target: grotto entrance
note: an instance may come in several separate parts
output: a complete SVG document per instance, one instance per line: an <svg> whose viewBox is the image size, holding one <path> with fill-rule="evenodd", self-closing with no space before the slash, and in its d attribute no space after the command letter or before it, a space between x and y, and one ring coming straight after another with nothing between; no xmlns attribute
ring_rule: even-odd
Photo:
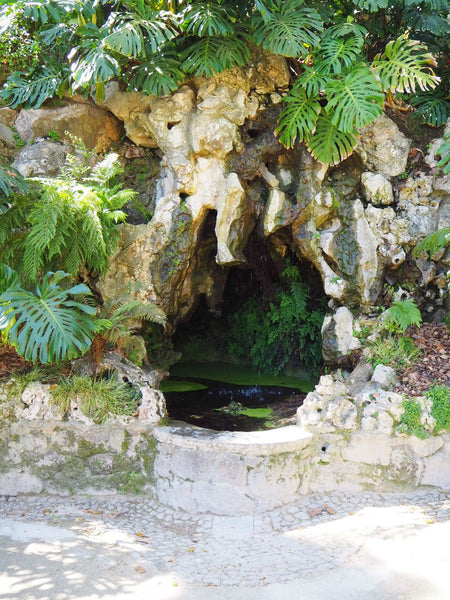
<svg viewBox="0 0 450 600"><path fill-rule="evenodd" d="M320 331L324 312L324 295L319 274L308 264L300 263L295 256L274 257L264 240L251 235L245 251L248 264L228 268L222 302L211 311L205 297L201 296L188 321L179 325L173 339L175 350L181 354L181 361L170 369L171 377L163 383L169 417L210 429L248 431L275 427L294 422L296 410L306 395L315 385L320 367L321 347Z"/></svg>

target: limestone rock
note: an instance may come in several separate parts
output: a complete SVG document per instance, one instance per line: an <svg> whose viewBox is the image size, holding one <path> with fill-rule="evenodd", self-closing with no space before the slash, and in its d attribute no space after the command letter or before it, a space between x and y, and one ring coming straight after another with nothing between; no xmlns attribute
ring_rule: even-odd
<svg viewBox="0 0 450 600"><path fill-rule="evenodd" d="M67 130L77 137L81 138L88 148L95 148L100 152L104 152L115 142L120 140L122 133L120 123L112 115L92 104L86 103L70 103L58 108L43 108L35 110L22 110L15 121L15 127L22 138L28 142L39 137L47 137L51 131L58 133L60 141L71 141L65 133Z"/></svg>
<svg viewBox="0 0 450 600"><path fill-rule="evenodd" d="M21 413L21 417L27 420L43 420L47 419L59 421L63 419L62 413L55 404L52 404L51 394L48 386L37 382L29 384L24 390L22 394L22 401L26 407Z"/></svg>
<svg viewBox="0 0 450 600"><path fill-rule="evenodd" d="M372 376L371 381L375 384L386 390L394 388L398 384L398 380L397 376L395 372L391 367L384 365L377 365Z"/></svg>
<svg viewBox="0 0 450 600"><path fill-rule="evenodd" d="M361 137L355 152L359 154L366 166L373 171L381 173L387 177L397 176L403 173L406 169L407 162L410 145L410 141L401 133L396 124L385 115L383 113L370 125L361 131Z"/></svg>
<svg viewBox="0 0 450 600"><path fill-rule="evenodd" d="M323 356L326 361L337 361L350 355L352 351L360 348L361 344L358 339L354 336L353 325L353 316L349 309L345 307L339 307L334 315L329 315L325 317L322 329L322 352Z"/></svg>
<svg viewBox="0 0 450 600"><path fill-rule="evenodd" d="M16 143L12 132L10 128L1 122L0 123L0 144L4 144L9 147L12 148L16 147Z"/></svg>
<svg viewBox="0 0 450 600"><path fill-rule="evenodd" d="M18 111L5 107L0 107L0 122L8 127L12 127L13 126L18 114Z"/></svg>
<svg viewBox="0 0 450 600"><path fill-rule="evenodd" d="M364 172L361 176L361 181L367 201L376 206L384 206L392 204L394 201L393 191L390 183L382 174L378 173Z"/></svg>
<svg viewBox="0 0 450 600"><path fill-rule="evenodd" d="M58 142L48 140L41 140L31 145L24 147L19 153L14 161L12 166L25 177L48 176L53 176L58 174L65 160L66 155L69 151L68 147Z"/></svg>
<svg viewBox="0 0 450 600"><path fill-rule="evenodd" d="M276 189L271 189L269 193L269 197L266 205L263 224L264 235L268 236L283 227L289 224L293 218L293 208L291 203L283 191Z"/></svg>

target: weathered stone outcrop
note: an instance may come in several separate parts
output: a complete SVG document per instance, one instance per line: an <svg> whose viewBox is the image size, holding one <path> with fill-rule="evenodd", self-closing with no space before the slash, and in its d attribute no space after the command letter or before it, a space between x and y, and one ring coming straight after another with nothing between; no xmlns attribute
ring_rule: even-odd
<svg viewBox="0 0 450 600"><path fill-rule="evenodd" d="M57 108L43 108L35 110L22 110L16 119L14 125L22 139L29 142L38 138L44 138L50 134L58 136L61 141L71 142L66 133L68 131L73 135L80 138L88 148L96 148L98 152L103 152L109 149L111 144L120 140L122 133L120 122L111 114L90 103L82 102L71 102Z"/></svg>
<svg viewBox="0 0 450 600"><path fill-rule="evenodd" d="M83 138L87 145L104 149L119 136L122 123L129 140L122 154L130 164L146 148L157 148L162 158L156 184L147 192L155 195L142 203L154 210L150 221L137 226L124 225L118 251L111 260L108 274L99 280L98 288L105 299L127 293L162 306L169 318L169 330L192 312L202 294L213 313L218 309L230 266L247 264L246 243L255 237L263 238L271 257L283 257L289 252L311 263L319 273L333 309L343 305L368 313L379 304L385 282L397 283L400 266L405 265L408 282L437 287L436 296L442 304L445 291L445 256L412 259L409 252L420 238L450 223L450 179L439 174L417 174L401 181L393 179L406 172L410 142L385 114L363 131L353 156L333 169L314 160L305 149L285 150L274 135L280 110L280 100L290 81L284 58L271 56L255 58L249 69L234 69L209 79L195 78L169 96L160 98L122 91L116 82L108 82L101 107L85 102L71 102L60 108L20 112L18 117L7 113L3 117L14 120L24 140L56 130L63 137L66 129ZM68 151L65 145L47 139L22 149L14 165L25 175L55 174ZM11 144L9 129L3 143Z"/></svg>

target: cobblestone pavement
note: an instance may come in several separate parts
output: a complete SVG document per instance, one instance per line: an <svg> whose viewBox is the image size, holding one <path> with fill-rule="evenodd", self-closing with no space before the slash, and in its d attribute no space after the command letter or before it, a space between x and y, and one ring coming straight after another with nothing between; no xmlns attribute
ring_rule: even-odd
<svg viewBox="0 0 450 600"><path fill-rule="evenodd" d="M162 506L152 498L123 496L34 496L0 497L0 598L10 600L105 598L148 598L155 600L177 598L287 598L280 585L295 584L298 591L301 583L330 581L330 585L318 595L292 595L288 598L340 600L364 597L361 587L373 582L371 598L410 598L439 600L450 597L450 584L443 583L450 569L450 496L438 491L417 491L408 493L318 494L309 496L281 509L249 516L223 517L211 515L191 515ZM355 595L335 595L331 577L345 569L354 570ZM389 577L398 576L396 589L381 594L377 576L383 577L383 568Z"/></svg>

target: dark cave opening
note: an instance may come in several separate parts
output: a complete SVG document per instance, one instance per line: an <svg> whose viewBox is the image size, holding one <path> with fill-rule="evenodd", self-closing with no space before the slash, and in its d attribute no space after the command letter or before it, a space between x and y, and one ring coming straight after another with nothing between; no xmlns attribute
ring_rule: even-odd
<svg viewBox="0 0 450 600"><path fill-rule="evenodd" d="M172 340L176 352L180 353L182 362L207 362L216 361L234 363L247 363L258 371L275 374L294 370L310 363L307 351L303 362L301 356L293 356L288 360L282 355L287 349L275 348L269 351L268 359L264 358L264 334L273 346L277 334L282 347L282 336L292 337L294 346L300 333L294 329L303 325L296 312L297 305L307 318L311 313L315 324L315 332L310 324L306 324L311 330L299 344L299 352L302 344L308 343L308 335L315 340L316 350L320 329L318 322L320 310L324 312L326 299L320 276L310 262L300 259L285 246L279 252L279 244L274 244L272 239L259 236L256 230L250 236L244 252L246 264L226 268L226 274L223 282L217 286L224 288L219 295L214 292L214 302L204 294L200 294L195 307L187 319L178 325ZM247 353L244 345L239 343L240 334L254 338L254 344L262 347L253 352L251 345ZM213 226L214 214L211 213L200 238L206 239ZM251 322L256 319L264 331L258 332L259 325ZM279 354L280 369L276 366ZM283 332L276 332L277 327L282 328ZM293 331L289 331L291 318ZM319 367L316 363L314 371Z"/></svg>

